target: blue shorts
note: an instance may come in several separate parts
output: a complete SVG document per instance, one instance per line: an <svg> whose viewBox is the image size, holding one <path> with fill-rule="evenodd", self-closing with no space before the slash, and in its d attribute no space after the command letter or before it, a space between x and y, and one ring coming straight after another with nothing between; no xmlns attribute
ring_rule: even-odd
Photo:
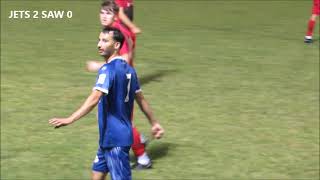
<svg viewBox="0 0 320 180"><path fill-rule="evenodd" d="M111 148L103 149L99 148L95 159L92 168L93 172L94 171L105 173L110 173L111 179L114 180L131 180L131 172L129 154L130 147L113 147Z"/></svg>

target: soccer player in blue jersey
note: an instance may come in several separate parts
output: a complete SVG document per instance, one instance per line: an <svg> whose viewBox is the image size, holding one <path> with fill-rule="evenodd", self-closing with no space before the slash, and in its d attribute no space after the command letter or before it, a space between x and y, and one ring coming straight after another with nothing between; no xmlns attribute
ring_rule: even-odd
<svg viewBox="0 0 320 180"><path fill-rule="evenodd" d="M119 50L122 45L124 37L118 29L112 28L106 28L100 33L98 47L100 55L104 57L106 64L102 66L98 73L95 85L92 92L80 108L67 118L52 118L48 122L57 128L71 124L87 114L98 104L99 143L98 151L92 167L92 180L103 180L110 171L111 180L131 180L131 172L129 158L129 150L133 140L132 133L131 112L132 114L134 99L135 99L143 113L144 113L152 126L151 131L153 136L158 139L163 136L164 130L154 116L151 109L143 95L138 80L135 69L128 64L119 54Z"/></svg>
<svg viewBox="0 0 320 180"><path fill-rule="evenodd" d="M121 8L116 5L116 1L110 0L104 0L101 5L100 12L100 22L103 27L111 27L119 29L125 37L124 43L119 52L120 55L127 60L128 64L132 66L134 65L134 60L133 56L135 47L135 35L128 30L117 18L121 16L120 11ZM147 139L140 133L135 125L133 125L133 143L131 147L135 157L136 157L136 163L132 167L132 169L139 170L148 169L152 167L152 163L150 158L146 150ZM89 72L97 72L106 62L100 61L88 61L86 67ZM130 4L127 0L119 0L118 3L123 5L129 5L133 8L132 0ZM133 113L131 119L133 122Z"/></svg>

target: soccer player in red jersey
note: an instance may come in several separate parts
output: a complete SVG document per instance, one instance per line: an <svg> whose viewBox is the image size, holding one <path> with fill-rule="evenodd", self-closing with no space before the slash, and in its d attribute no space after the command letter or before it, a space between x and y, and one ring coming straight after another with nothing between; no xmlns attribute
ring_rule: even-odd
<svg viewBox="0 0 320 180"><path fill-rule="evenodd" d="M308 27L306 35L304 41L306 43L312 43L313 41L312 37L314 28L316 23L316 18L319 16L320 12L320 0L313 0L312 14L310 18L308 23Z"/></svg>
<svg viewBox="0 0 320 180"><path fill-rule="evenodd" d="M100 21L102 26L107 27L113 27L119 29L125 38L123 45L120 50L120 55L133 67L133 58L132 54L134 49L134 43L135 35L131 32L123 25L122 25L120 21L116 19L116 15L118 14L119 10L117 6L114 1L110 0L106 0L101 4L100 17ZM134 154L137 158L137 162L133 168L140 170L141 169L146 169L151 168L151 161L145 150L146 141L142 134L139 133L137 129L133 125L133 135L134 141L132 147ZM99 61L88 61L86 67L89 72L96 72L106 63Z"/></svg>
<svg viewBox="0 0 320 180"><path fill-rule="evenodd" d="M124 24L129 28L132 33L136 34L141 33L141 29L136 25L133 22L133 16L134 12L133 7L133 0L115 0L115 2L119 7L119 15L118 13L119 18L123 24Z"/></svg>
<svg viewBox="0 0 320 180"><path fill-rule="evenodd" d="M110 1L106 1L102 3L100 13L100 22L103 27L113 27L119 29L124 36L125 38L122 48L120 50L119 54L132 66L133 66L132 57L132 53L134 49L134 43L135 35L126 28L120 21L116 19L116 15L118 14L119 10L117 5L111 0ZM87 70L91 72L97 72L104 63L105 62L97 61L91 61L87 62ZM112 7L113 5L115 9L111 9Z"/></svg>

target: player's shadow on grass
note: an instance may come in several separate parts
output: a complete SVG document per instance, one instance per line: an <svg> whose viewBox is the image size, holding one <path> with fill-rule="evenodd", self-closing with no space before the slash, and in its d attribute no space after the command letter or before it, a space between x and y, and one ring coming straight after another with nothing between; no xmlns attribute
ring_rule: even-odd
<svg viewBox="0 0 320 180"><path fill-rule="evenodd" d="M143 76L142 75L139 79L140 84L142 85L147 84L153 81L160 81L161 77L170 75L171 74L177 72L176 70L159 70L161 71L154 72L154 73Z"/></svg>
<svg viewBox="0 0 320 180"><path fill-rule="evenodd" d="M159 159L167 155L170 149L171 151L176 148L177 145L173 144L174 143L162 142L158 142L156 143L152 143L148 145L147 144L146 150L151 159L154 160ZM135 158L133 154L131 152L130 157L131 162L135 162Z"/></svg>
<svg viewBox="0 0 320 180"><path fill-rule="evenodd" d="M313 43L318 43L319 39L318 40L317 38L313 40Z"/></svg>
<svg viewBox="0 0 320 180"><path fill-rule="evenodd" d="M150 147L147 147L147 151L151 159L154 160L161 158L167 155L169 151L169 150L173 150L175 147L175 145L171 143L164 142L153 144L152 147L150 144Z"/></svg>

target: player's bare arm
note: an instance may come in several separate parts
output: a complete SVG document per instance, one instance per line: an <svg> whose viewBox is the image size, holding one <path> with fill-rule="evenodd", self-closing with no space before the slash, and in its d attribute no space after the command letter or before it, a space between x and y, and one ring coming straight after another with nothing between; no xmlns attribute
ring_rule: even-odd
<svg viewBox="0 0 320 180"><path fill-rule="evenodd" d="M97 72L105 63L105 61L96 61L92 60L94 61L87 61L86 64L86 70L89 72Z"/></svg>
<svg viewBox="0 0 320 180"><path fill-rule="evenodd" d="M130 60L131 61L132 61L134 49L133 47L134 45L133 40L130 38L128 38L127 41L128 45L128 49L129 49L128 53L120 55L126 60L127 63L131 64Z"/></svg>
<svg viewBox="0 0 320 180"><path fill-rule="evenodd" d="M131 21L127 16L124 11L124 8L123 7L119 7L119 15L118 13L119 18L126 26L130 28L130 29L133 33L138 34L142 32L140 28Z"/></svg>
<svg viewBox="0 0 320 180"><path fill-rule="evenodd" d="M100 98L103 94L103 92L95 90L93 90L86 100L79 109L75 111L72 115L67 118L53 118L49 120L49 123L57 128L59 127L68 125L78 120L87 114L96 106L99 101Z"/></svg>
<svg viewBox="0 0 320 180"><path fill-rule="evenodd" d="M154 116L151 108L147 101L144 97L141 91L136 93L135 99L141 110L144 113L152 127L152 134L156 139L160 139L163 135L164 134L164 130L161 126L158 121Z"/></svg>

